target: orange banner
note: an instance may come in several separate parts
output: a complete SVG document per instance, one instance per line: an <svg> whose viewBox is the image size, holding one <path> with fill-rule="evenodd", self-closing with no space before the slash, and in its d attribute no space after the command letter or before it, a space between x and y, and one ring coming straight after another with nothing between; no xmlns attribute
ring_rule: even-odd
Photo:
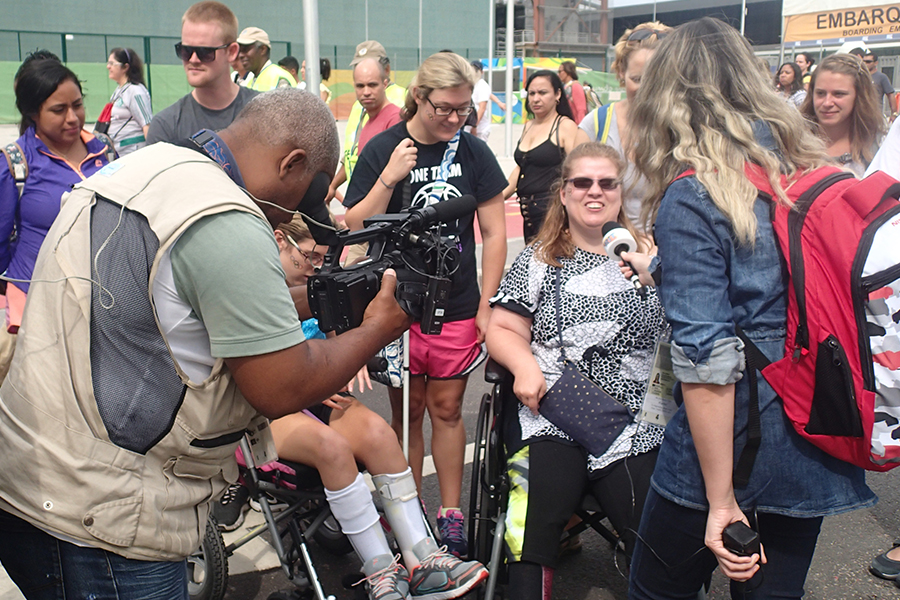
<svg viewBox="0 0 900 600"><path fill-rule="evenodd" d="M784 42L791 42L882 35L900 33L900 4L887 5L844 9L786 16Z"/></svg>

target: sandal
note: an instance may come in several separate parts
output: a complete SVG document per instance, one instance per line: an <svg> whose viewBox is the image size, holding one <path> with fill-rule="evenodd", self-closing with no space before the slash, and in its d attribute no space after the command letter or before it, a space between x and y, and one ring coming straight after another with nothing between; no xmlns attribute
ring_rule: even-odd
<svg viewBox="0 0 900 600"><path fill-rule="evenodd" d="M887 557L889 550L875 557L870 565L869 570L874 576L884 579L898 581L898 576L900 576L900 561L894 560ZM892 549L900 546L900 540L896 540L892 545Z"/></svg>
<svg viewBox="0 0 900 600"><path fill-rule="evenodd" d="M559 548L559 556L561 557L577 553L582 550L582 540L580 534L575 534L577 535L565 537L561 540Z"/></svg>

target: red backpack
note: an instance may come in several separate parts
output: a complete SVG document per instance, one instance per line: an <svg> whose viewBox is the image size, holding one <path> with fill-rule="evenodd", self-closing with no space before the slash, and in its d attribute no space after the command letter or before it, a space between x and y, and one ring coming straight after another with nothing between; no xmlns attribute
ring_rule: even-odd
<svg viewBox="0 0 900 600"><path fill-rule="evenodd" d="M735 486L746 486L760 439L759 411L756 390L756 369L760 372L782 400L785 412L798 434L831 455L866 469L884 472L900 464L900 201L900 182L879 171L859 182L849 173L834 167L822 167L783 184L796 209L772 202L772 220L775 234L789 272L787 331L784 358L771 363L742 333L751 392L748 444L735 469ZM749 163L745 170L748 179L770 200L775 196L763 169Z"/></svg>

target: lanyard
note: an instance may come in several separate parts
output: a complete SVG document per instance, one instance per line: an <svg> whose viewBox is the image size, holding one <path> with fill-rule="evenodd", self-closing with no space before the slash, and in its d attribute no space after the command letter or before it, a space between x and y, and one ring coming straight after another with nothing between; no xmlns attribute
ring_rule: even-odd
<svg viewBox="0 0 900 600"><path fill-rule="evenodd" d="M444 153L439 170L438 177L435 181L435 184L446 183L450 173L450 168L454 162L462 130L458 130L455 134L453 138L449 141ZM440 186L433 185L426 205L436 203L441 200L440 195L434 191Z"/></svg>

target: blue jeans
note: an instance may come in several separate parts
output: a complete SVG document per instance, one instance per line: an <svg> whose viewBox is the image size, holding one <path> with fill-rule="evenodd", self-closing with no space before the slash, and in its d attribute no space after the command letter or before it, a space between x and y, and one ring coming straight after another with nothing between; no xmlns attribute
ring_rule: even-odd
<svg viewBox="0 0 900 600"><path fill-rule="evenodd" d="M703 545L708 513L679 505L662 497L651 487L646 500L637 542L632 560L630 579L629 599L651 600L672 599L694 600L702 586L707 582L718 563L711 551ZM762 584L753 592L745 593L733 584L731 590L733 600L786 599L802 599L806 576L812 559L823 517L801 518L764 513L758 513L758 530L768 561L763 567L764 575Z"/></svg>
<svg viewBox="0 0 900 600"><path fill-rule="evenodd" d="M57 539L25 521L0 510L0 562L27 600L188 600L186 561L156 562L128 559L101 549L77 546Z"/></svg>

